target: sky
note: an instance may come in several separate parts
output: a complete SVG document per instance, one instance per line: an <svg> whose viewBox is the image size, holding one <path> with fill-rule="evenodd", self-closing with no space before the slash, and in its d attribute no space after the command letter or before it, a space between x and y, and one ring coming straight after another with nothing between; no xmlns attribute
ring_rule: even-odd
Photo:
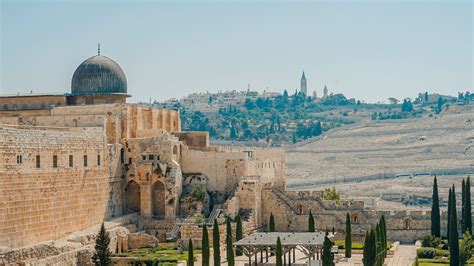
<svg viewBox="0 0 474 266"><path fill-rule="evenodd" d="M1 17L0 46L0 94L68 92L75 69L84 60L97 54L97 43L101 43L101 54L116 60L126 74L131 102L180 98L190 93L223 90L246 90L249 83L251 90L281 92L285 89L292 92L299 88L299 80L304 69L308 83L308 93L315 91L321 96L325 84L330 91L368 102L386 101L387 97L416 97L419 92L425 91L456 95L458 91L473 90L473 53L474 1L243 1L14 1L0 0Z"/></svg>

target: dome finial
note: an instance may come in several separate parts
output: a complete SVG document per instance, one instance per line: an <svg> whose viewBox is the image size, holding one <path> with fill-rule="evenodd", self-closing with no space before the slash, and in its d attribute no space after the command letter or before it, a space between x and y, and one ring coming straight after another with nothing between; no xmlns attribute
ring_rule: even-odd
<svg viewBox="0 0 474 266"><path fill-rule="evenodd" d="M100 43L98 43L98 55L100 55Z"/></svg>

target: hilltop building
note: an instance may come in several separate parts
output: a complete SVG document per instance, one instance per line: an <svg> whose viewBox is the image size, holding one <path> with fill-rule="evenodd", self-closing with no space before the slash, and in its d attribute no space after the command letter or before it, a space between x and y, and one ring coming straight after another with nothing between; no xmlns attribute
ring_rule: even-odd
<svg viewBox="0 0 474 266"><path fill-rule="evenodd" d="M304 95L308 96L307 91L307 81L305 76L305 72L303 70L302 76L300 82L300 90Z"/></svg>

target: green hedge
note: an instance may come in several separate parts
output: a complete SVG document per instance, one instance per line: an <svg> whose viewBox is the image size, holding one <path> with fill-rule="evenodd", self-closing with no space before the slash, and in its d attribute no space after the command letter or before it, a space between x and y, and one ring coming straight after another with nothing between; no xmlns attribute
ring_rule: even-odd
<svg viewBox="0 0 474 266"><path fill-rule="evenodd" d="M443 257L448 257L449 255L449 251L447 250L431 248L423 247L417 250L417 254L418 258L429 259L431 259Z"/></svg>

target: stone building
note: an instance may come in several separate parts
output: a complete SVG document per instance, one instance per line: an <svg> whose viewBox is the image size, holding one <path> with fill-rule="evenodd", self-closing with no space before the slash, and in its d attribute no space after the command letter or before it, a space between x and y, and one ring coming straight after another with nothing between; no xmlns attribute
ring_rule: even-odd
<svg viewBox="0 0 474 266"><path fill-rule="evenodd" d="M127 82L124 72L116 62L105 56L99 54L86 60L79 65L72 78L70 93L50 94L7 95L0 98L0 247L17 248L63 238L69 234L131 213L139 213L142 228L151 232L164 242L167 231L171 230L176 219L189 217L197 214L181 206L195 188L206 191L206 209L224 203L229 198L242 180L260 179L266 182L283 181L284 165L283 151L279 150L255 149L244 149L210 146L208 132L182 132L179 111L162 109L127 103Z"/></svg>
<svg viewBox="0 0 474 266"><path fill-rule="evenodd" d="M302 76L300 82L300 91L306 96L308 96L307 91L307 82L304 71L303 70Z"/></svg>

